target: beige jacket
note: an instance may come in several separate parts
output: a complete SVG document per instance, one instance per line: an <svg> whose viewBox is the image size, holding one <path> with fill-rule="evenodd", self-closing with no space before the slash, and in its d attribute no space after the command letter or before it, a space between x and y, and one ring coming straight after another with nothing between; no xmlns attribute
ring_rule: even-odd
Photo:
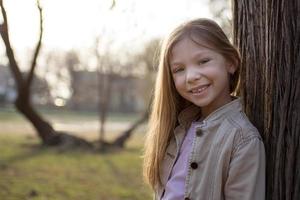
<svg viewBox="0 0 300 200"><path fill-rule="evenodd" d="M221 107L212 113L201 122L200 121L196 129L196 135L193 143L192 150L189 161L189 166L185 186L185 200L265 200L265 149L261 138L256 128L250 122L242 110L241 99L235 97L235 100ZM173 165L178 156L178 150L189 127L192 121L199 118L200 109L196 106L192 105L180 113L178 118L179 124L174 131L174 136L168 145L161 170L161 178L163 185L156 190L154 199L159 200L162 195Z"/></svg>

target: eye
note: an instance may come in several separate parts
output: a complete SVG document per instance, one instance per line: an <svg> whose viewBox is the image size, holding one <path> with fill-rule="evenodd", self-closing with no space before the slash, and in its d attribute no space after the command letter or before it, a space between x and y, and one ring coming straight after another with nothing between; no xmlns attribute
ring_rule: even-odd
<svg viewBox="0 0 300 200"><path fill-rule="evenodd" d="M184 71L184 67L180 66L176 67L174 67L174 70L173 68L172 73L176 73Z"/></svg>
<svg viewBox="0 0 300 200"><path fill-rule="evenodd" d="M212 59L206 58L202 59L197 62L201 65L202 64L204 64L210 61Z"/></svg>

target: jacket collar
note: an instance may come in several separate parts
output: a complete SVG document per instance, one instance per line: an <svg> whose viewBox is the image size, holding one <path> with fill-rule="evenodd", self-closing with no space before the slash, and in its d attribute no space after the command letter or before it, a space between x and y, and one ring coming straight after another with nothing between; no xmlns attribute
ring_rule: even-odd
<svg viewBox="0 0 300 200"><path fill-rule="evenodd" d="M226 115L226 113L231 112L242 111L242 104L241 102L242 98L240 97L232 96L233 100L230 102L222 106L208 115L203 121L210 122L208 121L222 120ZM193 104L192 104L180 112L178 116L178 121L180 125L182 125L187 128L190 124L193 121L198 120L201 116L201 108Z"/></svg>

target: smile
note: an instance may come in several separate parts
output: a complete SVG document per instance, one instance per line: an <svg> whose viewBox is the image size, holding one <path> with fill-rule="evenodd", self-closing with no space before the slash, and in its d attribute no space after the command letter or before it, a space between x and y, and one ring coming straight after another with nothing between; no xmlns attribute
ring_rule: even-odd
<svg viewBox="0 0 300 200"><path fill-rule="evenodd" d="M195 95L198 95L205 91L210 85L211 84L209 84L205 85L199 86L190 90L189 92Z"/></svg>

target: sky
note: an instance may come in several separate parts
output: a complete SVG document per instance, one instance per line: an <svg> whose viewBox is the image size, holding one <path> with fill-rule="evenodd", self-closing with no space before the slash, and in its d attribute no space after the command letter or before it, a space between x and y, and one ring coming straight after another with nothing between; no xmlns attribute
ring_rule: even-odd
<svg viewBox="0 0 300 200"><path fill-rule="evenodd" d="M134 47L138 48L143 42L158 36L162 37L168 33L173 27L186 20L198 17L211 17L207 4L207 0L117 0L114 8L109 10L113 0L40 0L44 11L44 29L43 48L50 49L60 49L64 50L75 49L79 49L83 50L92 47L96 37L100 37L100 40L104 40L111 44L113 43L116 49L121 48L130 48ZM3 0L7 11L12 44L18 52L25 51L34 47L37 41L39 29L39 18L35 0ZM0 51L4 52L3 41L0 47Z"/></svg>
<svg viewBox="0 0 300 200"><path fill-rule="evenodd" d="M115 6L111 10L112 0L40 0L44 15L44 33L42 41L42 51L65 51L74 50L81 53L89 50L95 47L96 38L99 38L103 47L108 47L119 54L130 51L131 53L142 50L143 44L152 38L158 37L161 38L168 34L173 28L186 20L201 17L212 18L208 5L207 0L116 0ZM37 42L39 33L39 14L36 4L36 0L3 0L8 17L10 40L15 52L16 57L21 69L27 70L32 57L33 50ZM7 63L3 41L1 38L0 47L1 64ZM62 89L56 90L62 92L57 96L69 96L70 92L63 85ZM51 78L48 74L46 78L49 83L53 82L54 84L58 81L50 79ZM3 22L2 15L0 15L0 22ZM39 67L37 71L44 70ZM42 54L39 58L41 62Z"/></svg>

